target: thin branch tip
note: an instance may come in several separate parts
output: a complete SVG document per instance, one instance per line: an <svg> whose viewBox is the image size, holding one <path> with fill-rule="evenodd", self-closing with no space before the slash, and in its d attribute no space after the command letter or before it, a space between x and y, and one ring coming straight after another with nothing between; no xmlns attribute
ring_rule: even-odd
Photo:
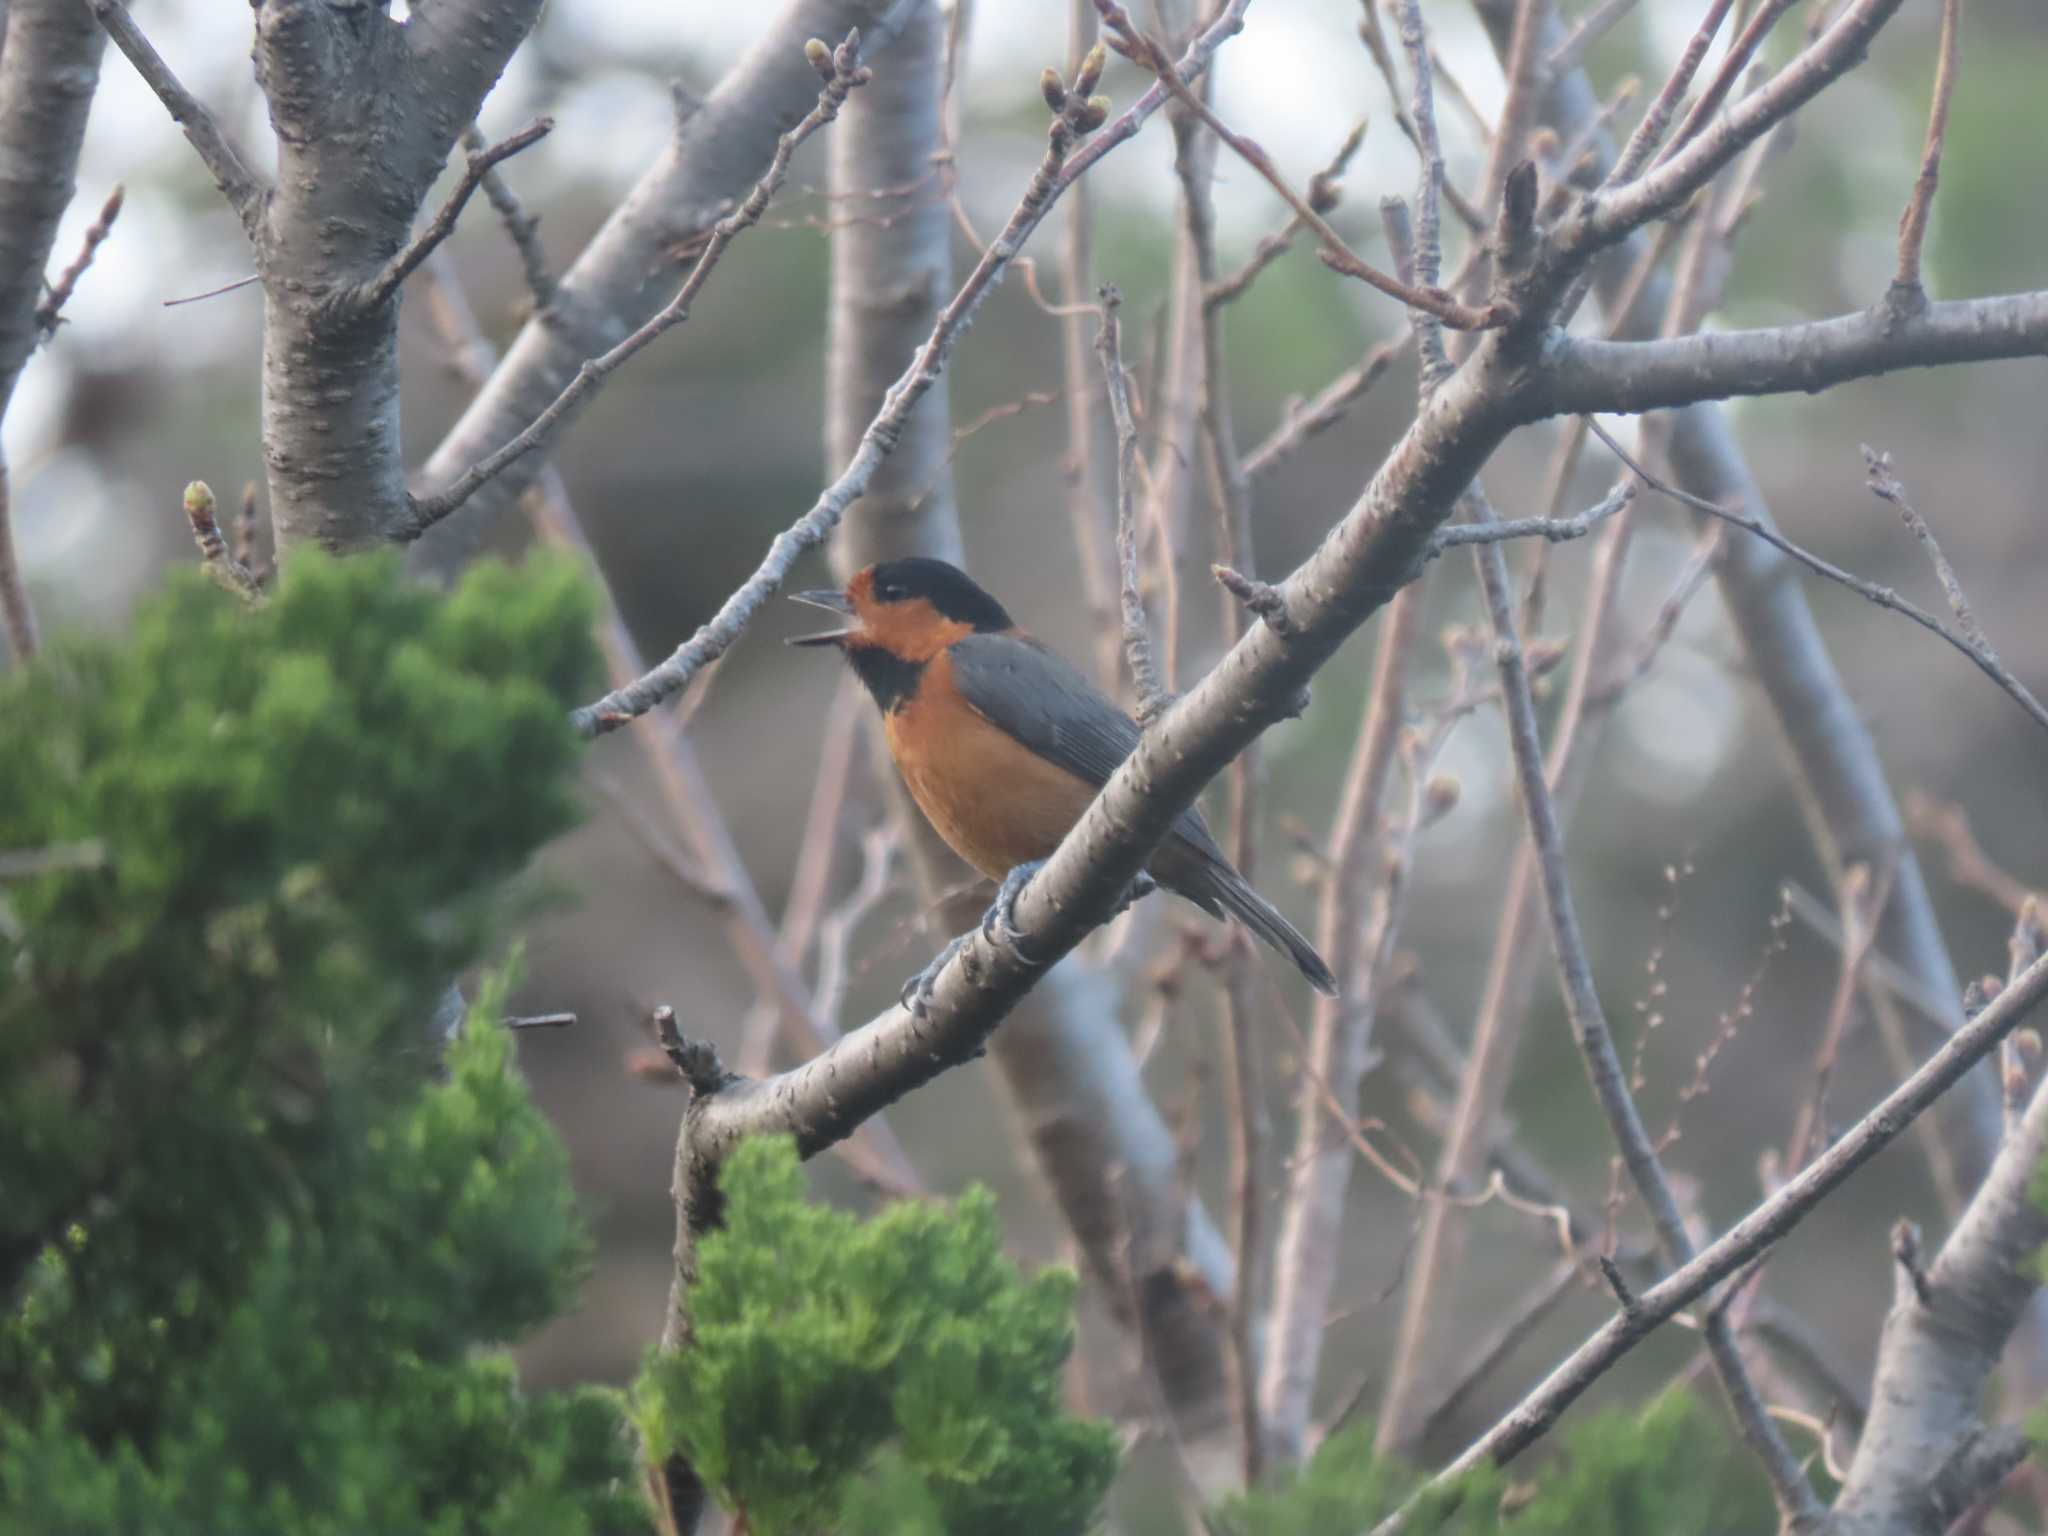
<svg viewBox="0 0 2048 1536"><path fill-rule="evenodd" d="M674 1009L665 1003L653 1011L652 1020L658 1044L690 1087L694 1097L707 1097L715 1094L739 1080L724 1064L714 1044L707 1040L695 1040L681 1035Z"/></svg>
<svg viewBox="0 0 2048 1536"><path fill-rule="evenodd" d="M1210 566L1214 580L1277 634L1287 635L1294 633L1294 626L1288 612L1284 593L1276 586L1245 575L1229 566L1218 563Z"/></svg>

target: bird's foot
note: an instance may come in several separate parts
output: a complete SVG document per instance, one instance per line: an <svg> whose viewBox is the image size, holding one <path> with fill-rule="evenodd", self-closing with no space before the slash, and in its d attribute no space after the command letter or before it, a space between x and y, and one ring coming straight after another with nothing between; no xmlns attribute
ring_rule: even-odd
<svg viewBox="0 0 2048 1536"><path fill-rule="evenodd" d="M1112 921L1130 908L1137 901L1157 890L1157 883L1149 874L1142 871L1126 886L1105 921Z"/></svg>
<svg viewBox="0 0 2048 1536"><path fill-rule="evenodd" d="M985 940L1008 949L1025 964L1036 963L1020 944L1023 934L1015 920L1015 904L1021 892L1046 861L1040 859L1013 866L1000 884L995 898L977 926ZM971 936L963 934L952 939L925 968L907 981L899 993L899 1003L920 1019L927 1015L929 999L939 976ZM1125 892L1124 905L1155 888L1149 877L1141 874Z"/></svg>
<svg viewBox="0 0 2048 1536"><path fill-rule="evenodd" d="M905 982L899 994L899 1004L920 1020L927 1016L930 997L939 975L966 943L968 935L963 934L951 940L928 965Z"/></svg>
<svg viewBox="0 0 2048 1536"><path fill-rule="evenodd" d="M1001 944L1026 963L1033 963L1020 945L1022 934L1015 921L1015 903L1024 888L1045 863L1042 858L1017 865L1008 872L1001 883L994 901L984 914L980 924L981 933L991 944Z"/></svg>

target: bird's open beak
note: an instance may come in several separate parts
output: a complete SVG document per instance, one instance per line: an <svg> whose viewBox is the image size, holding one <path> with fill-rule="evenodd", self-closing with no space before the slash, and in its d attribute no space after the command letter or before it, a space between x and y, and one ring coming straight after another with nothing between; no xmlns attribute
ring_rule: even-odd
<svg viewBox="0 0 2048 1536"><path fill-rule="evenodd" d="M853 613L852 605L841 591L834 589L817 589L790 594L792 601L824 609L850 617ZM793 646L840 645L854 631L853 627L789 637L786 643Z"/></svg>

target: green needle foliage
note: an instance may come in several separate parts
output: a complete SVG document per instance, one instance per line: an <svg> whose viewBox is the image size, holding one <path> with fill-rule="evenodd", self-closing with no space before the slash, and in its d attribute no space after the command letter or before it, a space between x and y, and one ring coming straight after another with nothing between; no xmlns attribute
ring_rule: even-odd
<svg viewBox="0 0 2048 1536"><path fill-rule="evenodd" d="M743 1511L755 1536L814 1531L1003 1535L1081 1531L1090 1524L1116 1470L1116 1438L1109 1426L1068 1416L1060 1410L1060 1369L1072 1346L1073 1276L1056 1270L1026 1281L1002 1253L993 1200L974 1190L950 1207L924 1201L898 1204L865 1221L807 1201L793 1143L764 1137L740 1146L721 1172L726 1224L702 1241L692 1306L693 1342L680 1355L652 1357L634 1392L634 1411L651 1459L681 1453L728 1508Z"/></svg>
<svg viewBox="0 0 2048 1536"><path fill-rule="evenodd" d="M1426 1498L1404 1527L1405 1536L1708 1536L1725 1532L1773 1530L1777 1520L1768 1488L1717 1418L1688 1393L1666 1393L1639 1415L1610 1412L1593 1416L1564 1433L1560 1454L1534 1471L1531 1483L1511 1483L1506 1471L1485 1466ZM1357 1536L1394 1511L1421 1480L1413 1471L1373 1452L1371 1425L1358 1425L1327 1440L1291 1484L1231 1500L1217 1514L1218 1529L1230 1536Z"/></svg>
<svg viewBox="0 0 2048 1536"><path fill-rule="evenodd" d="M253 610L189 575L144 609L125 642L76 644L0 683L0 849L51 852L48 867L0 888L0 1531L183 1534L602 1533L645 1528L618 1403L598 1392L522 1396L502 1347L567 1304L589 1257L558 1140L530 1102L502 1028L503 984L486 987L462 1037L444 1052L428 1027L451 976L486 953L533 851L573 822L575 743L564 713L594 679L588 593L562 566L481 567L447 598L403 585L390 558L335 563L302 553L275 599Z"/></svg>

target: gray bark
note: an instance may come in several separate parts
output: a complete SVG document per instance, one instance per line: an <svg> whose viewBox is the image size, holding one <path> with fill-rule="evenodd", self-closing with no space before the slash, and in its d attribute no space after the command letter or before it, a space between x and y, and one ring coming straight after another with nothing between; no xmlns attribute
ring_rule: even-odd
<svg viewBox="0 0 2048 1536"><path fill-rule="evenodd" d="M1978 1467L1975 1454L1985 1437L1979 1418L1989 1377L2038 1287L2037 1255L2048 1241L2048 1212L2030 1190L2048 1150L2048 1089L2040 1089L1924 1278L1924 1289L1900 1266L1896 1298L1882 1332L1868 1418L1836 1508L1838 1536L1936 1536L1997 1484L1971 1486L1964 1473Z"/></svg>
<svg viewBox="0 0 2048 1536"><path fill-rule="evenodd" d="M4 417L23 368L41 338L36 313L58 224L73 195L76 166L91 101L96 89L104 37L88 11L74 0L20 0L11 6L0 4L0 421ZM36 626L14 549L5 460L0 458L0 613L16 661L25 661L36 647Z"/></svg>
<svg viewBox="0 0 2048 1536"><path fill-rule="evenodd" d="M674 292L678 279L669 252L710 225L747 191L768 164L778 137L804 117L818 98L818 76L803 54L804 43L814 36L834 42L859 27L863 56L877 67L866 93L884 88L893 65L884 53L897 0L792 0L751 49L696 109L679 118L669 142L560 280L550 306L527 321L494 374L425 463L418 477L424 491L439 490L523 429L562 391L585 359L601 355L654 314ZM475 550L490 520L511 506L545 461L537 453L504 471L413 546L414 569L441 577L452 576Z"/></svg>
<svg viewBox="0 0 2048 1536"><path fill-rule="evenodd" d="M0 12L0 222L0 417L41 334L34 318L59 221L73 195L76 165L96 82L105 38L88 10L76 0L17 0Z"/></svg>
<svg viewBox="0 0 2048 1536"><path fill-rule="evenodd" d="M339 551L376 546L402 532L409 523L397 360L398 300L366 301L360 292L409 243L416 218L457 141L539 10L539 0L440 0L398 24L376 7L342 7L309 0L266 0L256 11L255 67L279 141L277 183L263 207L255 248L265 294L262 428L272 512L280 555L308 542Z"/></svg>

